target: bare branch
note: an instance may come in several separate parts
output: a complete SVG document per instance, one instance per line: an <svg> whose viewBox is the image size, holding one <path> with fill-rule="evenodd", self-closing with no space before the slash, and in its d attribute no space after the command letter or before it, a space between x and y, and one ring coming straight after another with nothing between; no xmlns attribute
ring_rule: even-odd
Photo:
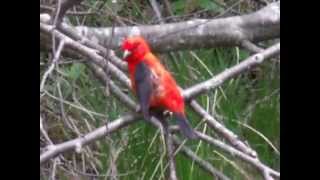
<svg viewBox="0 0 320 180"><path fill-rule="evenodd" d="M63 152L65 152L74 149L74 150L78 150L82 148L84 146L102 137L128 125L128 124L132 123L136 121L135 119L140 116L134 114L129 114L131 115L126 115L119 118L109 123L105 126L100 127L89 133L81 137L55 145L51 145L49 146L47 151L40 155L40 164L41 164Z"/></svg>
<svg viewBox="0 0 320 180"><path fill-rule="evenodd" d="M84 0L58 0L57 2L56 11L55 9L54 13L56 17L54 21L55 21L54 24L58 26L60 25L66 12L72 7L81 3Z"/></svg>
<svg viewBox="0 0 320 180"><path fill-rule="evenodd" d="M253 42L262 41L275 38L280 37L280 2L275 2L256 12L246 15L215 19L196 19L183 22L155 25L150 25L126 27L115 27L114 42L111 46L112 49L118 48L123 38L132 35L142 35L148 40L153 50L157 52L162 52L191 49L200 48L210 48L220 46L229 46L240 45L243 40L248 40ZM77 26L76 29L83 36L103 42L111 37L111 28L98 28L81 26Z"/></svg>
<svg viewBox="0 0 320 180"><path fill-rule="evenodd" d="M149 0L150 3L155 13L157 18L160 23L164 23L164 21L163 21L161 13L159 8L158 3L156 0Z"/></svg>
<svg viewBox="0 0 320 180"><path fill-rule="evenodd" d="M93 12L84 12L72 11L68 11L64 14L78 16L97 15L97 13ZM53 7L48 6L44 5L41 5L40 3L40 12L43 13L51 13L55 11L55 8Z"/></svg>
<svg viewBox="0 0 320 180"><path fill-rule="evenodd" d="M168 0L164 0L163 3L164 3L164 7L166 16L173 16L174 14L172 11L171 5L169 1Z"/></svg>
<svg viewBox="0 0 320 180"><path fill-rule="evenodd" d="M54 69L55 65L59 58L62 50L65 44L65 40L64 42L63 40L59 43L58 50L55 52L54 57L50 66L46 72L44 74L40 84L40 92L42 92L44 88L45 83L48 77Z"/></svg>
<svg viewBox="0 0 320 180"><path fill-rule="evenodd" d="M257 155L256 151L255 151L249 147L240 140L239 140L238 136L233 133L233 132L226 128L220 123L204 109L194 100L191 100L189 104L193 109L196 112L200 115L205 118L206 122L210 127L214 129L224 137L231 144L236 148L245 153L255 158L257 157Z"/></svg>
<svg viewBox="0 0 320 180"><path fill-rule="evenodd" d="M226 70L212 78L206 81L202 82L187 89L183 92L184 97L188 100L189 99L203 93L213 89L221 85L222 84L228 79L232 78L241 73L257 65L261 64L264 60L277 56L280 52L280 43L276 43L278 44L274 45L260 53L258 53L250 57L238 64Z"/></svg>
<svg viewBox="0 0 320 180"><path fill-rule="evenodd" d="M247 15L215 19L196 19L183 22L166 24L124 27L115 27L114 32L114 41L108 48L114 49L118 48L123 38L132 35L142 35L147 39L155 52L163 52L189 49L204 48L210 48L220 46L228 46L241 45L244 39L253 42L262 41L280 37L280 2L275 2L258 11ZM101 44L108 41L111 37L112 28L99 28L80 26L75 27L75 29L80 35L92 40L97 41Z"/></svg>
<svg viewBox="0 0 320 180"><path fill-rule="evenodd" d="M69 48L76 51L82 55L86 57L90 58L90 60L99 66L103 67L103 69L107 69L104 67L109 65L108 70L111 74L116 75L116 77L121 79L122 82L127 82L125 83L129 85L130 83L128 79L125 74L116 67L111 63L109 62L105 63L104 60L103 56L99 54L98 50L90 48L74 40L55 29L53 29L53 26L40 23L40 30L46 33L53 34L59 39L65 41ZM110 52L109 57L112 56Z"/></svg>
<svg viewBox="0 0 320 180"><path fill-rule="evenodd" d="M270 168L259 161L259 159L255 158L253 158L230 146L226 145L226 144L207 135L196 131L197 135L203 140L208 143L213 145L216 147L217 147L225 152L237 157L246 162L249 163L259 170L263 176L265 176L265 172L266 173L278 178L280 177L280 173Z"/></svg>
<svg viewBox="0 0 320 180"><path fill-rule="evenodd" d="M43 120L40 114L40 131L46 140L49 144L53 144L52 140L50 139L48 135L43 126Z"/></svg>
<svg viewBox="0 0 320 180"><path fill-rule="evenodd" d="M65 33L62 35L66 35L65 38L71 38L75 41L80 43L81 44L90 48L98 50L100 55L108 55L107 58L114 64L122 70L127 70L127 64L117 57L116 57L114 52L110 50L108 50L97 42L99 40L92 39L90 40L85 37L81 35L72 27L62 22L59 27L59 31L53 32L53 34L58 33L60 34ZM40 16L40 22L41 22L48 25L49 19L50 21L50 16L47 14L43 14L41 15ZM40 38L45 42L49 43L47 38L40 33ZM43 32L46 34L51 33L44 29L43 28ZM74 56L77 54L73 53L68 52L68 53L73 55ZM47 45L41 41L40 41L40 44ZM46 26L49 27L51 26Z"/></svg>
<svg viewBox="0 0 320 180"><path fill-rule="evenodd" d="M202 168L207 171L211 173L212 176L216 176L223 180L228 180L230 179L221 172L215 168L209 163L198 157L193 151L186 147L187 146L182 145L180 149L184 155L188 157L194 161ZM181 145L181 141L176 137L173 138L175 144L178 146L180 146Z"/></svg>
<svg viewBox="0 0 320 180"><path fill-rule="evenodd" d="M162 125L163 127L165 140L167 153L168 158L169 162L169 168L170 172L169 178L170 176L170 180L178 180L176 173L176 165L175 160L174 145L172 139L172 135L170 133L168 124L165 121L165 119L162 120L164 120Z"/></svg>

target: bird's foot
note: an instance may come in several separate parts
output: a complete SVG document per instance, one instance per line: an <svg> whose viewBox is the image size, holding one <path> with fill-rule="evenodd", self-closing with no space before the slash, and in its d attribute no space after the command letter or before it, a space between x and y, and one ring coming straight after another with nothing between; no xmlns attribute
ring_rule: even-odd
<svg viewBox="0 0 320 180"><path fill-rule="evenodd" d="M163 111L163 116L172 116L174 114L170 111L167 110Z"/></svg>

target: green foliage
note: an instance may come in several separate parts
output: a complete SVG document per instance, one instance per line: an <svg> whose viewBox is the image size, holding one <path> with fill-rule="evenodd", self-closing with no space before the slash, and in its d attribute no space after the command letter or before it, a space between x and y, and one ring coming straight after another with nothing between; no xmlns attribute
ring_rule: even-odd
<svg viewBox="0 0 320 180"><path fill-rule="evenodd" d="M191 9L195 10L196 9L203 10L207 10L213 12L217 12L219 13L223 11L224 10L216 1L210 0L188 0L190 1L183 0L180 0L172 2L172 7L177 14L182 14L186 12L186 9Z"/></svg>
<svg viewBox="0 0 320 180"><path fill-rule="evenodd" d="M222 12L223 10L223 8L218 4L214 1L210 0L200 0L198 1L199 3L199 7L200 5L201 9L214 11L215 12Z"/></svg>

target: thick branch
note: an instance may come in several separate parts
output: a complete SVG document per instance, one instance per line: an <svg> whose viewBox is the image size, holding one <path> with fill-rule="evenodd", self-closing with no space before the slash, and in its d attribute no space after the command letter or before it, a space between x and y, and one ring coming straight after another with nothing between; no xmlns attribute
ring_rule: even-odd
<svg viewBox="0 0 320 180"><path fill-rule="evenodd" d="M147 26L120 27L115 29L115 41L111 48L117 48L121 42L123 37L131 35L142 35L148 39L154 51L160 52L178 50L221 46L240 45L242 40L257 41L261 41L275 38L280 36L280 3L276 2L254 13L246 15L217 19L199 19L176 23ZM111 28L95 28L79 26L75 28L84 36L91 38L95 38L102 42L111 37Z"/></svg>
<svg viewBox="0 0 320 180"><path fill-rule="evenodd" d="M197 19L183 22L167 24L124 27L116 27L114 30L114 34L113 41L109 48L117 49L124 37L132 35L142 35L147 39L151 45L153 50L157 52L162 52L186 49L210 48L220 46L228 46L241 45L244 39L253 42L262 41L280 37L280 2L275 2L256 12L247 15L216 19ZM80 26L74 27L81 35L97 41L101 44L108 43L112 33L112 28L99 28Z"/></svg>

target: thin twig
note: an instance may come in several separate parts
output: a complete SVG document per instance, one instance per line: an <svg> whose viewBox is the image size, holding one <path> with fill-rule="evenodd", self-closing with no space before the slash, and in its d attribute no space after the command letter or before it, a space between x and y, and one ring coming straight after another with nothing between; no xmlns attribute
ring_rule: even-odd
<svg viewBox="0 0 320 180"><path fill-rule="evenodd" d="M55 157L61 153L64 152L84 146L100 138L105 136L106 134L111 133L119 129L124 127L129 124L136 121L135 119L140 116L132 114L131 114L130 115L126 115L119 118L107 124L108 127L104 126L100 127L89 133L81 137L58 144L50 146L47 151L46 151L40 155L40 164L41 164L54 157Z"/></svg>
<svg viewBox="0 0 320 180"><path fill-rule="evenodd" d="M53 164L51 176L51 180L55 180L56 178L55 179L56 173L56 169L58 161L58 158L56 158L53 160Z"/></svg>
<svg viewBox="0 0 320 180"><path fill-rule="evenodd" d="M226 128L220 123L212 116L199 105L195 100L191 100L190 103L189 103L193 110L199 114L203 117L204 117L206 122L210 127L214 129L219 133L232 145L236 148L245 153L253 157L257 157L257 155L256 151L249 147L243 142L240 140L239 140L238 136L233 133L233 132Z"/></svg>
<svg viewBox="0 0 320 180"><path fill-rule="evenodd" d="M267 173L279 178L280 177L280 173L270 168L259 161L259 159L255 158L253 158L230 146L229 146L218 140L216 140L209 136L200 132L196 131L197 134L201 140L203 140L208 143L213 145L226 152L237 157L246 162L249 163L262 172L262 174Z"/></svg>
<svg viewBox="0 0 320 180"><path fill-rule="evenodd" d="M67 10L66 15L79 16L95 15L98 13L92 12L86 12L72 11L68 11ZM48 6L44 5L41 5L40 3L40 10L41 12L46 11L50 13L51 13L56 9L53 7Z"/></svg>
<svg viewBox="0 0 320 180"><path fill-rule="evenodd" d="M169 174L170 180L178 180L176 172L176 165L175 160L174 145L172 140L172 136L169 131L169 127L167 123L166 124L165 119L164 119L161 121L165 123L162 123L164 134L166 146L167 154L169 161L169 170L170 170Z"/></svg>
<svg viewBox="0 0 320 180"><path fill-rule="evenodd" d="M241 46L246 49L250 51L252 53L258 53L263 51L264 49L259 47L251 42L247 40L243 40L241 43Z"/></svg>
<svg viewBox="0 0 320 180"><path fill-rule="evenodd" d="M244 60L240 63L230 68L225 70L221 73L210 79L195 85L187 89L183 92L183 94L186 100L213 89L223 84L226 80L230 79L243 72L250 69L251 68L260 64L266 60L275 56L279 55L280 51L280 43L278 43L263 51L263 52L255 54L256 55L251 56L245 60Z"/></svg>
<svg viewBox="0 0 320 180"><path fill-rule="evenodd" d="M55 15L54 23L53 23L55 27L56 27L60 26L61 22L62 22L63 18L68 10L72 7L81 3L84 0L58 0L58 4L56 9L54 13Z"/></svg>
<svg viewBox="0 0 320 180"><path fill-rule="evenodd" d="M48 135L43 126L43 120L40 114L40 131L48 143L51 145L53 144L52 140L50 139Z"/></svg>
<svg viewBox="0 0 320 180"><path fill-rule="evenodd" d="M212 176L216 176L223 180L230 180L230 178L229 178L206 161L205 161L197 156L193 151L188 148L182 145L180 149L183 154L190 158L195 162L202 168L211 173ZM177 137L174 137L173 139L175 144L178 146L180 146L181 142Z"/></svg>
<svg viewBox="0 0 320 180"><path fill-rule="evenodd" d="M58 48L55 54L54 53L54 57L50 66L44 74L42 78L42 80L40 84L40 92L43 92L44 86L48 77L54 69L55 65L59 58L62 50L65 44L65 41L61 40L63 41L60 41Z"/></svg>
<svg viewBox="0 0 320 180"><path fill-rule="evenodd" d="M160 23L164 23L163 19L162 18L162 17L158 4L156 0L149 0L150 3L155 13L157 18Z"/></svg>

